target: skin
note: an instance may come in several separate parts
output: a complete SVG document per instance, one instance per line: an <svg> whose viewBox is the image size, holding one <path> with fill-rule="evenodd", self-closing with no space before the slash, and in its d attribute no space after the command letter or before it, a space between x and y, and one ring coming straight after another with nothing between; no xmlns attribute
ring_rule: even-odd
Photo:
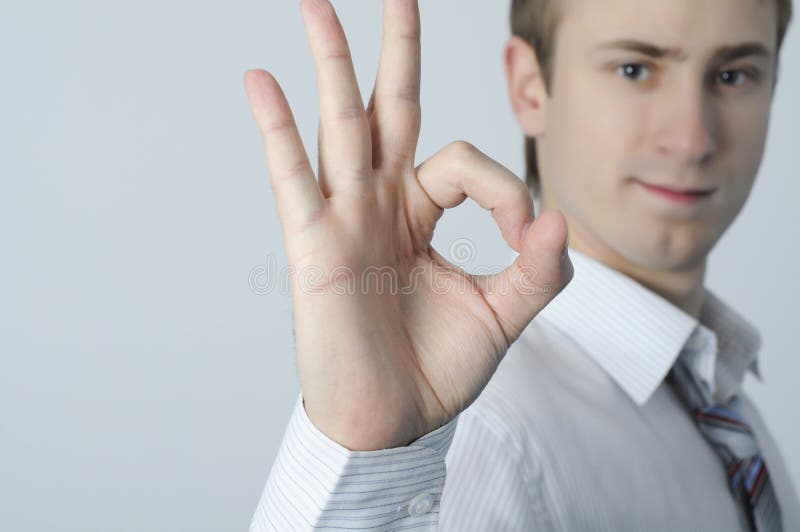
<svg viewBox="0 0 800 532"><path fill-rule="evenodd" d="M483 389L510 345L539 311L566 285L573 273L569 259L562 254L567 239L565 219L555 210L532 219L532 203L524 184L515 175L464 141L454 142L415 168L414 157L420 129L420 24L417 0L384 0L384 39L376 85L366 110L362 102L344 32L329 0L303 0L300 5L317 71L320 96L319 169L315 177L285 97L275 79L265 70L248 70L244 80L253 113L264 139L272 187L283 229L292 276L292 298L299 373L306 411L313 424L331 439L351 450L372 450L404 445L446 423L471 403ZM468 196L491 212L507 242L520 255L505 271L489 277L470 276L443 259L430 245L435 225L445 209L461 204ZM362 274L369 267L387 270L405 290L392 290L388 283L366 283ZM333 274L352 272L353 291L345 290L350 280Z"/></svg>
<svg viewBox="0 0 800 532"><path fill-rule="evenodd" d="M534 51L518 37L509 40L504 54L510 97L519 123L528 136L536 136L541 178L541 205L546 209L559 209L567 218L571 246L640 282L696 317L704 299L703 281L709 252L741 210L749 194L762 159L769 120L775 70L776 2L759 0L673 0L669 2L642 2L638 0L569 0L565 2L562 23L557 33L551 94L544 89ZM637 179L653 184L716 189L710 197L692 208L680 207L649 192ZM658 57L618 47L596 51L603 42L632 39L683 50L681 57ZM748 42L761 43L770 55L749 55L721 62L713 55L717 47Z"/></svg>
<svg viewBox="0 0 800 532"><path fill-rule="evenodd" d="M344 31L329 0L301 0L300 6L317 72L320 101L319 160L315 176L286 99L276 79L264 69L247 70L243 79L253 115L264 139L270 182L278 208L292 274L292 298L299 373L306 413L318 429L347 449L364 451L403 446L448 422L479 396L508 349L534 317L569 281L574 273L565 249L569 224L572 246L688 298L700 279L704 256L744 203L762 150L769 98L761 94L722 99L700 96L699 83L703 54L732 34L767 40L769 28L758 22L749 0L675 0L658 7L659 17L620 0L616 9L595 9L597 18L576 15L598 0L569 1L555 69L556 85L551 98L545 93L531 49L512 39L505 53L511 98L523 129L542 141L546 205L534 219L532 201L521 179L465 141L455 141L415 168L415 154L420 128L420 26L418 0L384 0L383 43L376 84L366 109L362 101ZM649 92L635 89L585 57L582 32L589 20L594 39L642 27L639 21L658 20L648 36L690 45L691 61L669 72L668 82ZM469 197L492 213L508 245L520 254L506 270L493 276L472 276L449 263L430 246L434 228L444 209L454 207ZM720 188L712 206L691 216L657 203L624 180L636 174L653 178L697 180ZM403 290L363 280L368 268L382 268ZM714 125L714 149L706 137L703 123ZM642 217L636 228L627 227L632 216ZM703 9L703 24L694 21L697 9ZM638 119L624 117L634 106ZM628 209L626 216L605 212ZM585 153L575 158L575 146Z"/></svg>

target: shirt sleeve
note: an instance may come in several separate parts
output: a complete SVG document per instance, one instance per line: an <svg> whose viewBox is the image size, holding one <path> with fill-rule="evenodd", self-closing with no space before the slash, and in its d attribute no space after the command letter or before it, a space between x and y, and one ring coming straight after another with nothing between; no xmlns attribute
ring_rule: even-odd
<svg viewBox="0 0 800 532"><path fill-rule="evenodd" d="M250 526L250 532L318 530L436 530L445 478L445 458L452 442L459 417L404 447L374 451L358 452L350 451L332 440L314 426L307 415L300 394Z"/></svg>

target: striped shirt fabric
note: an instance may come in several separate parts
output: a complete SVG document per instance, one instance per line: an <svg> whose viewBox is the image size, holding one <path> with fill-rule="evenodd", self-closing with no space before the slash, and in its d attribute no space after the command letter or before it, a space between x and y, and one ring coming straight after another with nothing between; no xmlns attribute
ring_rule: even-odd
<svg viewBox="0 0 800 532"><path fill-rule="evenodd" d="M800 503L776 445L756 409L740 389L746 370L758 374L756 356L761 342L757 330L709 291L698 320L637 282L575 250L569 250L576 273L567 287L538 315L509 350L488 385L475 402L452 421L406 447L368 452L351 452L325 436L309 421L300 395L251 522L250 531L355 530L530 531L747 531L747 519L730 494L723 466L664 377L680 356L716 402L737 394L769 468L785 530L800 530Z"/></svg>

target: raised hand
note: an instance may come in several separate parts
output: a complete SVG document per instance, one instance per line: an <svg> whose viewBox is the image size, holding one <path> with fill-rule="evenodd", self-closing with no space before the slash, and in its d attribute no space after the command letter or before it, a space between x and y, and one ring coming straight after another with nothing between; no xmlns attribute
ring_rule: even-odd
<svg viewBox="0 0 800 532"><path fill-rule="evenodd" d="M535 219L529 194L522 180L466 142L453 142L415 169L414 160L421 122L420 91L420 20L417 0L383 0L383 44L378 75L370 103L364 109L344 31L329 0L302 0L300 5L317 70L320 101L318 180L311 166L286 99L276 80L264 70L247 70L244 80L251 108L264 139L270 179L283 229L292 276L292 293L298 364L305 407L310 419L327 436L351 450L371 450L405 445L446 423L473 402L487 384L507 350L533 317L562 289L572 276L572 264L563 253L567 237L566 221L558 211L547 211ZM458 205L468 196L492 213L506 241L520 255L506 270L491 276L473 276L448 262L430 246L435 225L445 209Z"/></svg>

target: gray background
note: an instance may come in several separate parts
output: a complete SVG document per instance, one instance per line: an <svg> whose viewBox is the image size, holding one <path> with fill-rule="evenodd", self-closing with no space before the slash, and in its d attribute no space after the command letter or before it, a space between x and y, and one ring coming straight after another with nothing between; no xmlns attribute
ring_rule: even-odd
<svg viewBox="0 0 800 532"><path fill-rule="evenodd" d="M249 279L271 261L280 269L285 263L282 238L268 182L260 137L249 113L242 82L244 69L264 66L277 76L289 97L312 160L316 160L317 101L314 70L296 1L7 2L0 3L0 250L0 531L199 531L246 530L299 390L293 353L289 295L279 288L254 290ZM796 303L800 297L794 266L800 256L795 205L800 192L796 164L800 49L797 31L789 32L764 165L749 203L711 258L708 285L754 321L764 334L763 384L749 378L746 384L780 444L796 484L800 479L800 430L797 423ZM507 32L507 2L439 0L423 3L423 124L418 163L451 141L465 138L518 174L523 172L521 135L508 103L500 55ZM381 2L335 2L350 38L365 102L371 90L380 52ZM501 264L509 254L489 216L470 203L446 215L434 241L443 252L458 238L470 238L477 248L474 265Z"/></svg>

